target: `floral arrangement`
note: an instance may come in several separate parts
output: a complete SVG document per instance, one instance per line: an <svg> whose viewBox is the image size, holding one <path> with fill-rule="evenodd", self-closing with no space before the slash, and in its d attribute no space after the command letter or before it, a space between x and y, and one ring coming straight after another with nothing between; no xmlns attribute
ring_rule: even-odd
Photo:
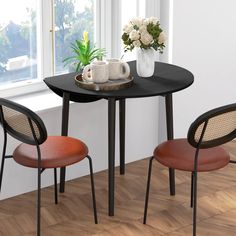
<svg viewBox="0 0 236 236"><path fill-rule="evenodd" d="M164 42L165 44L166 37L163 31L160 26L160 24L157 18L155 17L151 17L149 18L141 19L143 18L136 18L132 19L129 23L124 26L123 30L122 39L125 46L124 51L131 51L135 48L148 49L152 48L157 51L157 50L161 53L162 53L165 46Z"/></svg>
<svg viewBox="0 0 236 236"><path fill-rule="evenodd" d="M82 40L76 40L75 43L71 43L71 48L73 51L74 55L64 59L63 61L65 64L64 66L73 64L71 65L75 66L75 70L78 71L82 69L85 66L89 64L94 60L96 59L101 60L104 55L106 54L105 49L97 48L95 46L91 46L87 31L84 31Z"/></svg>

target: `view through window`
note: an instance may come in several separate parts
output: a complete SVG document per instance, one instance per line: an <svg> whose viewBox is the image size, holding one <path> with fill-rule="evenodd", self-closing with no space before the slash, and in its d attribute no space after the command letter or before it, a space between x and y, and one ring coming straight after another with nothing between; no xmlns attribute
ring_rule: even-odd
<svg viewBox="0 0 236 236"><path fill-rule="evenodd" d="M37 17L36 0L23 0L19 1L11 0L7 0L0 6L0 86L6 84L29 79L33 79L37 77L37 48L36 25Z"/></svg>
<svg viewBox="0 0 236 236"><path fill-rule="evenodd" d="M81 40L84 31L88 31L91 44L93 46L94 38L94 0L55 0L55 69L57 74L65 71L74 71L74 66L73 65L65 67L64 66L63 60L68 57L73 55L71 47L71 43L73 43L77 40Z"/></svg>

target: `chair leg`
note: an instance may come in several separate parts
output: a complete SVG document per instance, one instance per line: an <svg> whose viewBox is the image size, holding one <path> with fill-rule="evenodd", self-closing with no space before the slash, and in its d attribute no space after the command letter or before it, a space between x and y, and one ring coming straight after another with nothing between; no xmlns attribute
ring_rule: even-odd
<svg viewBox="0 0 236 236"><path fill-rule="evenodd" d="M143 224L146 224L147 212L148 207L149 193L150 188L151 176L152 166L152 162L154 158L154 156L152 157L151 158L149 162L149 166L148 175L147 183L146 194L145 200L144 215Z"/></svg>
<svg viewBox="0 0 236 236"><path fill-rule="evenodd" d="M190 207L193 208L193 202L194 198L193 200L194 188L194 172L192 172L191 177L191 200Z"/></svg>
<svg viewBox="0 0 236 236"><path fill-rule="evenodd" d="M196 226L197 210L197 173L195 170L194 177L194 181L193 196L194 199L193 200L193 236L196 236Z"/></svg>
<svg viewBox="0 0 236 236"><path fill-rule="evenodd" d="M37 199L37 236L40 236L41 228L41 170L42 169L38 168L38 184Z"/></svg>
<svg viewBox="0 0 236 236"><path fill-rule="evenodd" d="M3 173L5 161L6 147L7 143L6 139L7 141L6 137L6 133L4 133L4 141L2 155L1 167L0 172L0 191L1 193L2 181L3 177Z"/></svg>
<svg viewBox="0 0 236 236"><path fill-rule="evenodd" d="M2 184L3 174L5 160L5 155L6 154L2 155L2 159L0 173L0 193L1 191Z"/></svg>
<svg viewBox="0 0 236 236"><path fill-rule="evenodd" d="M54 168L54 190L55 200L55 204L58 204L58 197L57 182L57 170L58 169Z"/></svg>
<svg viewBox="0 0 236 236"><path fill-rule="evenodd" d="M92 199L93 203L94 219L95 224L98 224L97 213L96 202L95 191L94 182L93 171L92 160L90 156L87 156L87 157L89 161L90 175L91 183Z"/></svg>

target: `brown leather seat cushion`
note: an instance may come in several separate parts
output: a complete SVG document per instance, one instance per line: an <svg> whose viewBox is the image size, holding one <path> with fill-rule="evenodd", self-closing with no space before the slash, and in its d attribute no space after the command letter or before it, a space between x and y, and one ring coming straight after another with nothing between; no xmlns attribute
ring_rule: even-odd
<svg viewBox="0 0 236 236"><path fill-rule="evenodd" d="M170 168L188 171L194 171L194 161L195 153L196 149L190 145L186 139L176 139L174 140L170 140L163 143L158 146L154 151L154 155L157 160L162 164ZM204 149L200 149L199 152L198 167L198 171L209 171L219 169L225 166L229 163L230 157L228 153L224 149L220 147L213 147L215 148Z"/></svg>
<svg viewBox="0 0 236 236"><path fill-rule="evenodd" d="M44 143L40 145L41 155L41 168L54 168L67 166L80 161L86 157L88 153L88 149L86 145L81 141L77 139L71 137L61 136L49 136ZM37 150L36 146L26 144L22 143L14 150L13 157L16 162L22 165L29 167L38 168L38 159Z"/></svg>

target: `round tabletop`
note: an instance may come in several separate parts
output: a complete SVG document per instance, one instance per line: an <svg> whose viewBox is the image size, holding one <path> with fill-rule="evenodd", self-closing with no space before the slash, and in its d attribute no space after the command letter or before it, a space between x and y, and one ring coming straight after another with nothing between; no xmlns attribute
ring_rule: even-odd
<svg viewBox="0 0 236 236"><path fill-rule="evenodd" d="M164 95L176 92L182 90L186 88L192 84L194 80L193 74L189 71L185 69L178 66L165 63L155 62L155 71L153 76L148 78L143 78L137 75L136 68L136 61L127 62L129 63L131 74L134 78L134 82L132 86L128 88L123 89L114 91L96 91L88 90L78 87L75 83L74 77L79 73L72 73L66 74L45 78L44 81L50 89L60 96L63 96L64 92L70 93L70 100L78 102L85 102L94 101L103 98L111 98L120 99L129 98L148 97L153 96Z"/></svg>

